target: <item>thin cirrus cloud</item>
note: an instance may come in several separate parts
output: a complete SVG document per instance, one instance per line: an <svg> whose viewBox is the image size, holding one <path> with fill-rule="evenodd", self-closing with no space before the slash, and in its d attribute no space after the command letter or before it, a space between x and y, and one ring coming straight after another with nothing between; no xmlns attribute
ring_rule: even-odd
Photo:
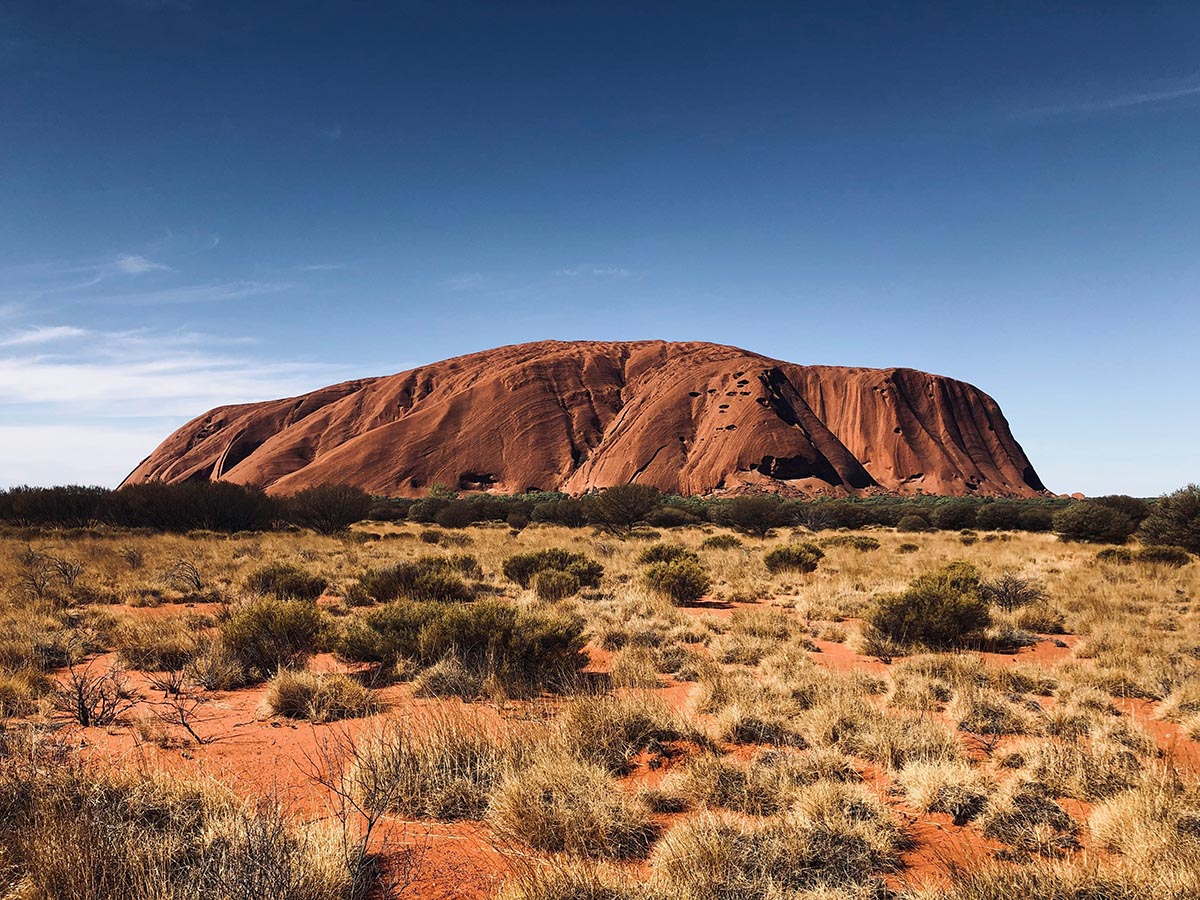
<svg viewBox="0 0 1200 900"><path fill-rule="evenodd" d="M132 254L119 257L114 264L116 269L125 274L138 275L156 271L174 271L171 267L165 264L152 261L140 254Z"/></svg>
<svg viewBox="0 0 1200 900"><path fill-rule="evenodd" d="M89 298L89 302L104 304L158 306L232 301L279 293L290 289L294 285L283 282L231 281L220 283L193 285L147 291L101 295Z"/></svg>
<svg viewBox="0 0 1200 900"><path fill-rule="evenodd" d="M33 326L19 331L0 336L0 347L17 347L47 344L85 336L88 332L84 329L71 326Z"/></svg>
<svg viewBox="0 0 1200 900"><path fill-rule="evenodd" d="M1021 111L1021 115L1031 117L1113 112L1143 108L1149 109L1174 105L1184 101L1200 98L1200 83L1192 82L1158 89L1115 93L1105 96L1082 99L1070 102L1029 108Z"/></svg>
<svg viewBox="0 0 1200 900"><path fill-rule="evenodd" d="M577 277L586 276L606 278L622 278L627 277L631 274L630 270L620 267L587 264L559 269L557 275L568 277Z"/></svg>

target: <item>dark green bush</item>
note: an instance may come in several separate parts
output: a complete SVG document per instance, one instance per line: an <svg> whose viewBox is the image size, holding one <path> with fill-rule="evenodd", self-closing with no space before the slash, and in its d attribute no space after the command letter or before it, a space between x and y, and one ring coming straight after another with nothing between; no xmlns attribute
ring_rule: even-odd
<svg viewBox="0 0 1200 900"><path fill-rule="evenodd" d="M364 618L348 626L339 644L339 654L349 660L380 663L393 666L406 659L428 666L453 655L472 672L497 678L510 688L532 689L562 684L585 663L583 621L573 616L533 609L520 609L508 603L489 600L460 605L398 601L370 611Z"/></svg>
<svg viewBox="0 0 1200 900"><path fill-rule="evenodd" d="M325 578L308 573L297 567L281 563L273 563L256 570L249 575L246 582L247 589L256 594L272 596L278 599L286 599L315 600L322 595L328 585Z"/></svg>
<svg viewBox="0 0 1200 900"><path fill-rule="evenodd" d="M808 543L781 546L764 555L764 563L768 571L773 574L788 571L810 573L816 570L820 561L824 556L824 552L814 544Z"/></svg>
<svg viewBox="0 0 1200 900"><path fill-rule="evenodd" d="M679 544L658 543L651 546L642 551L637 558L637 564L644 565L660 562L667 562L679 559L687 559L699 564L699 556L693 551Z"/></svg>
<svg viewBox="0 0 1200 900"><path fill-rule="evenodd" d="M711 582L705 570L693 559L682 557L671 560L652 563L645 568L643 579L648 588L669 598L673 603L680 604L694 603L702 598L708 590Z"/></svg>
<svg viewBox="0 0 1200 900"><path fill-rule="evenodd" d="M628 535L635 526L643 523L651 511L660 503L661 495L659 490L649 485L627 484L614 486L585 496L582 508L588 523L616 534Z"/></svg>
<svg viewBox="0 0 1200 900"><path fill-rule="evenodd" d="M1133 553L1129 549L1121 547L1112 547L1099 551L1096 556L1096 559L1101 562L1120 565L1127 565L1133 563Z"/></svg>
<svg viewBox="0 0 1200 900"><path fill-rule="evenodd" d="M955 531L974 527L981 504L977 501L971 500L947 500L939 502L930 515L930 521L937 529Z"/></svg>
<svg viewBox="0 0 1200 900"><path fill-rule="evenodd" d="M1200 554L1200 486L1193 484L1158 499L1154 504L1149 514L1141 524L1139 536L1143 542L1149 545L1176 546L1195 554Z"/></svg>
<svg viewBox="0 0 1200 900"><path fill-rule="evenodd" d="M453 602L468 602L475 598L477 589L463 579L462 575L478 578L482 573L476 559L467 554L456 554L448 556L425 556L413 561L406 561L381 569L368 571L358 579L366 593L378 601L387 602L401 598L422 601Z"/></svg>
<svg viewBox="0 0 1200 900"><path fill-rule="evenodd" d="M1014 530L1020 528L1021 506L1017 503L1006 501L993 501L984 504L980 507L976 515L974 527L980 530L989 531Z"/></svg>
<svg viewBox="0 0 1200 900"><path fill-rule="evenodd" d="M906 554L916 552L920 550L920 545L913 543L900 543L896 549L897 553Z"/></svg>
<svg viewBox="0 0 1200 900"><path fill-rule="evenodd" d="M548 570L567 572L573 575L578 579L581 586L595 588L599 586L604 571L602 565L591 560L585 555L558 548L549 549L513 555L505 559L502 564L502 570L505 576L525 588L530 587L534 577L537 573Z"/></svg>
<svg viewBox="0 0 1200 900"><path fill-rule="evenodd" d="M1160 564L1178 568L1187 565L1191 560L1191 555L1183 548L1168 546L1146 546L1138 550L1135 555L1135 559L1139 562Z"/></svg>
<svg viewBox="0 0 1200 900"><path fill-rule="evenodd" d="M280 600L271 598L252 601L235 608L220 626L221 643L233 654L251 678L264 681L281 668L301 666L316 649L325 629L325 618L313 603L299 600Z"/></svg>
<svg viewBox="0 0 1200 900"><path fill-rule="evenodd" d="M1121 544L1128 540L1138 526L1128 515L1113 507L1097 501L1085 500L1073 504L1057 512L1053 518L1054 531L1065 541Z"/></svg>
<svg viewBox="0 0 1200 900"><path fill-rule="evenodd" d="M835 535L820 540L820 546L827 548L832 547L849 547L862 552L867 552L879 549L881 543L873 537L862 535Z"/></svg>
<svg viewBox="0 0 1200 900"><path fill-rule="evenodd" d="M899 532L927 532L933 530L931 525L924 517L914 514L909 514L901 517L898 521L896 527Z"/></svg>
<svg viewBox="0 0 1200 900"><path fill-rule="evenodd" d="M742 548L744 546L742 541L734 535L726 534L719 534L708 537L701 544L702 549L722 550Z"/></svg>
<svg viewBox="0 0 1200 900"><path fill-rule="evenodd" d="M684 527L699 524L702 520L697 516L685 510L675 506L663 505L651 510L645 517L644 521L647 526L658 528L667 528Z"/></svg>
<svg viewBox="0 0 1200 900"><path fill-rule="evenodd" d="M887 637L902 644L919 643L935 648L958 646L972 636L980 635L990 623L989 605L981 594L978 569L966 563L954 563L946 567L916 578L905 591L880 597L866 618L870 626Z"/></svg>
<svg viewBox="0 0 1200 900"><path fill-rule="evenodd" d="M284 516L288 522L303 528L309 528L321 534L332 534L344 531L351 525L368 517L372 507L372 499L368 493L354 486L333 484L313 486L284 499L283 504Z"/></svg>
<svg viewBox="0 0 1200 900"><path fill-rule="evenodd" d="M581 586L578 578L569 572L552 569L548 569L537 573L533 579L532 586L536 597L540 600L548 602L555 602L571 596L578 592Z"/></svg>
<svg viewBox="0 0 1200 900"><path fill-rule="evenodd" d="M718 505L716 520L718 523L757 537L765 537L775 528L785 526L793 522L793 517L787 506L776 496L739 496Z"/></svg>

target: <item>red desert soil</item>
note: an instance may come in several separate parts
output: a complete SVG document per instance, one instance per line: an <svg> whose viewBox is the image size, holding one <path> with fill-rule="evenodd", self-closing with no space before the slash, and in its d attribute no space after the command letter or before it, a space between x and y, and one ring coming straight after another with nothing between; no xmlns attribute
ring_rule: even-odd
<svg viewBox="0 0 1200 900"><path fill-rule="evenodd" d="M116 765L215 777L249 798L272 792L291 810L309 821L330 816L330 794L310 777L320 747L375 727L379 717L317 725L270 716L263 708L264 686L216 694L199 715L195 728L203 737L216 737L213 743L162 746L139 738L129 727L74 729L80 744L91 757ZM400 847L416 848L421 875L406 896L428 900L451 898L484 899L492 896L512 868L511 850L497 847L484 823L407 822L389 818L384 826L385 857L394 861L403 857ZM947 815L917 814L894 795L891 802L909 826L915 844L905 855L906 869L889 879L896 885L946 885L953 867L973 868L1001 847L972 827L956 827ZM1187 769L1200 772L1200 745L1188 740L1177 726L1154 718L1154 703L1127 701L1116 704L1148 730L1166 753ZM665 773L683 764L694 747L680 746L675 756L640 757L624 783L629 790L656 785ZM814 662L837 669L857 669L878 673L887 669L880 661L857 654L844 644L815 640ZM1063 648L1050 639L1011 655L983 654L990 664L1005 666L1017 662L1051 666L1068 654L1075 639L1065 635ZM456 701L415 700L408 685L393 685L377 691L389 714L415 718ZM470 709L486 717L521 719L548 714L555 704L548 699L546 708L531 710L520 705L469 704ZM695 685L665 677L656 693L676 709L685 710ZM864 764L861 771L865 781L887 795L890 779L873 765ZM688 609L694 616L729 616L734 609L762 607L742 604ZM589 671L609 671L612 654L591 645ZM141 674L129 675L148 704L161 698ZM310 662L317 671L343 669L332 657L323 654ZM755 748L726 745L721 750L747 759ZM1078 819L1086 819L1088 808L1083 804L1069 808ZM132 614L155 616L156 609L129 610ZM662 826L669 826L678 816L659 816ZM112 658L99 658L95 664L102 669Z"/></svg>
<svg viewBox="0 0 1200 900"><path fill-rule="evenodd" d="M686 495L720 490L762 489L791 494L857 495L883 491L906 494L1033 496L1045 490L995 400L967 383L914 370L808 366L782 362L729 346L705 343L548 341L510 346L464 356L390 376L346 382L294 398L217 408L178 429L129 475L126 483L204 479L263 485L281 495L324 483L347 483L387 496L422 496L434 482L464 490L562 490L573 493L635 481Z"/></svg>

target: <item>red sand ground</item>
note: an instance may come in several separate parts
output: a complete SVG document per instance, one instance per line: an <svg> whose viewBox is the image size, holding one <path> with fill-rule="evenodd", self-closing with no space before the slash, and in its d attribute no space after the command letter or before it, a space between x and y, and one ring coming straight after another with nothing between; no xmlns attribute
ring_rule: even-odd
<svg viewBox="0 0 1200 900"><path fill-rule="evenodd" d="M309 821L331 815L331 793L315 782L311 774L320 766L321 746L360 735L377 723L379 717L318 725L270 717L263 708L264 686L216 694L201 712L194 728L212 743L165 747L141 740L129 726L66 730L91 757L117 765L214 777L249 798L274 793L286 807ZM400 861L403 847L416 852L421 874L408 896L427 899L491 897L509 870L512 848L498 849L486 827L479 823L406 822L389 818L381 835L384 857ZM971 827L957 827L945 815L920 815L893 799L896 809L909 825L916 845L905 855L906 870L893 878L896 884L916 885L946 883L951 867L974 867L999 847ZM1182 766L1200 773L1200 745L1187 739L1176 725L1154 718L1155 704L1135 699L1117 704L1151 733L1161 748ZM888 668L878 660L862 657L843 644L817 640L813 659L822 666L882 673ZM1048 640L1014 654L983 654L989 663L1002 667L1024 662L1050 666L1068 656L1075 641L1068 635L1063 648ZM414 700L407 685L393 685L377 691L389 715L412 716L449 701ZM628 789L656 784L668 770L685 761L683 755L671 760L641 758L625 781ZM695 685L665 678L657 693L676 709L684 708ZM763 608L755 604L738 604L723 608L691 609L693 615L726 618L737 608ZM589 671L608 671L612 654L592 646ZM129 678L150 704L161 698L141 674L131 673ZM521 707L470 704L500 719L515 717ZM869 765L861 770L867 782L886 792L891 787L886 777ZM317 656L310 665L319 670L343 669L331 656ZM1078 819L1086 819L1087 805L1063 802ZM157 617L168 612L155 608L127 610L138 616ZM747 756L753 748L729 746L728 751ZM665 827L679 817L661 816ZM101 668L112 660L102 657L95 662Z"/></svg>

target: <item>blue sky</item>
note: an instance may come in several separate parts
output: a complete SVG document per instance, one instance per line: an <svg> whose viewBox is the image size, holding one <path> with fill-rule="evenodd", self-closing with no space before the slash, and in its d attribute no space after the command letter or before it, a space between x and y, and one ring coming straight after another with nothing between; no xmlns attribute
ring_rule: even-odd
<svg viewBox="0 0 1200 900"><path fill-rule="evenodd" d="M1200 418L1195 414L1200 328L1200 7L1193 3L823 3L223 2L219 0L10 0L0 5L0 483L116 482L177 425L216 404L289 395L347 378L385 373L491 346L536 339L697 339L729 343L795 362L920 368L966 379L996 397L1045 482L1054 490L1153 495L1200 478Z"/></svg>

